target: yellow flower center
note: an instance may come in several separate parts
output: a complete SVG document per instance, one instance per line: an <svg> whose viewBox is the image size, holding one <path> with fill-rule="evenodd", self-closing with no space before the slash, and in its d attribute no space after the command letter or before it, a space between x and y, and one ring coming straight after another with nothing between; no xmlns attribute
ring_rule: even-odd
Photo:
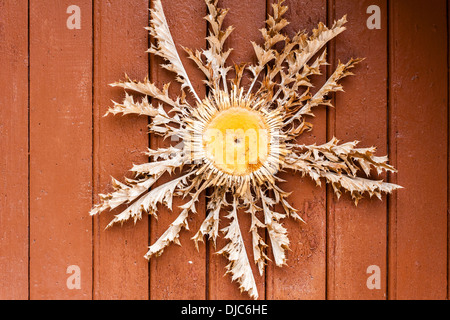
<svg viewBox="0 0 450 320"><path fill-rule="evenodd" d="M268 126L262 114L250 109L239 107L234 107L221 111L213 117L211 121L206 127L203 136L203 146L206 152L207 157L212 161L217 168L229 174L236 175L246 175L258 169L264 163L269 153L269 133Z"/></svg>

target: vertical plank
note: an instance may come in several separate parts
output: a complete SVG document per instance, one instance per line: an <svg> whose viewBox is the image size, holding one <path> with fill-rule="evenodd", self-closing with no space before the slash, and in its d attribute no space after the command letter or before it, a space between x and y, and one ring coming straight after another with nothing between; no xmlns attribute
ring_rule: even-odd
<svg viewBox="0 0 450 320"><path fill-rule="evenodd" d="M48 1L30 1L30 200L30 299L90 299L92 290L91 283L92 232L90 219L88 215L92 200L91 173L92 137L91 122L92 114L91 97L92 83L92 42L91 1L85 0L76 2L81 11L81 29L67 29L66 22L70 14L65 13L72 1ZM81 289L69 289L66 283L68 277L67 268L72 265L79 266L81 273Z"/></svg>
<svg viewBox="0 0 450 320"><path fill-rule="evenodd" d="M133 79L143 79L148 73L148 37L145 28L148 24L148 0L142 0L129 2L121 1L106 1L96 0L94 4L94 131L94 194L112 192L111 176L122 180L134 163L142 163L147 161L147 157L142 153L148 149L147 118L131 116L122 117L114 116L103 117L112 101L121 101L124 97L123 90L110 88L109 84L124 78L125 72ZM116 212L106 212L94 219L94 299L148 299L148 262L144 258L148 241L148 221L146 216L134 226L132 222L106 230L104 229ZM94 201L98 202L98 197L94 196Z"/></svg>
<svg viewBox="0 0 450 320"><path fill-rule="evenodd" d="M391 53L390 60L390 143L390 153L399 172L393 180L405 188L394 195L389 208L389 299L444 299L447 294L447 145L447 71L445 67L447 63L446 49L447 45L446 28L446 1L435 0L426 2L414 0L409 2L391 1L389 22L391 27L390 42Z"/></svg>
<svg viewBox="0 0 450 320"><path fill-rule="evenodd" d="M173 244L166 248L160 257L152 258L150 265L150 297L157 300L168 299L198 300L206 298L206 255L205 246L199 246L199 251L197 251L191 238L197 231L205 217L205 199L202 195L196 205L197 214L191 213L188 222L190 231L181 231L180 240L182 247ZM205 48L206 22L203 18L206 14L206 4L202 1L194 0L186 1L166 0L162 2L164 12L173 38L184 66L197 93L200 97L204 97L205 93L204 76L188 58L181 46L193 49ZM188 198L184 200L174 198L173 206L173 212L162 206L158 209L158 220L151 220L150 224L151 230L150 242L154 243L165 231L182 211L177 207L184 204ZM171 82L171 93L176 96L180 95L180 86L175 80L175 74L160 67L162 59L152 56L150 68L151 80L162 88L163 84ZM177 144L177 142L165 141L160 137L152 136L150 145L152 150ZM170 177L162 177L158 184L159 185L172 179L174 175ZM189 97L191 104L195 105L193 100Z"/></svg>
<svg viewBox="0 0 450 320"><path fill-rule="evenodd" d="M0 97L0 146L2 153L0 160L0 300L28 299L28 1L21 0L14 3L6 1L0 1L0 54L1 58L0 63L0 86L2 90Z"/></svg>
<svg viewBox="0 0 450 320"><path fill-rule="evenodd" d="M324 299L326 292L326 195L325 188L320 188L307 177L302 178L300 174L293 175L289 172L279 176L287 181L281 185L281 189L292 193L288 200L293 207L300 210L299 214L308 223L302 224L287 218L283 223L288 231L291 250L287 252L288 265L281 268L276 267L273 263L269 263L267 270L267 299ZM286 31L291 37L300 30L306 30L310 32L321 22L326 23L327 15L327 0L316 1L304 0L298 1L288 0L283 3L289 7L285 18L292 23L286 27ZM321 107L314 110L315 118L308 119L314 126L312 132L304 134L297 139L297 144L321 144L326 142L326 109ZM313 81L318 89L325 80L325 76L316 76ZM272 0L268 3L276 3Z"/></svg>
<svg viewBox="0 0 450 320"><path fill-rule="evenodd" d="M258 43L262 43L262 36L259 30L264 26L266 15L266 0L259 0L250 2L246 2L234 0L221 0L218 5L223 8L230 8L224 23L224 29L233 24L235 29L227 40L226 46L233 49L228 60L228 65L236 64L254 62L255 54L250 41L254 41ZM224 276L226 269L227 261L225 257L214 254L214 249L211 245L210 250L209 279L209 298L214 300L219 299L249 299L247 293L240 293L237 282L231 283L231 277L228 275ZM239 214L239 223L249 257L259 294L259 299L265 299L265 281L264 276L261 277L253 261L250 231L250 216L240 209ZM217 242L217 250L220 250L226 244L222 232ZM222 218L221 228L229 221L224 218ZM220 214L224 215L225 211Z"/></svg>
<svg viewBox="0 0 450 320"><path fill-rule="evenodd" d="M354 71L355 75L342 81L345 93L336 94L335 107L332 112L334 119L331 131L341 142L360 141L359 147L377 146L377 155L382 156L387 155L387 4L386 0L368 1L355 1L335 0L334 15L337 20L347 13L348 19L347 30L336 39L335 58L344 62L357 57L366 58ZM329 236L334 252L329 265L333 274L333 281L329 282L329 299L386 299L387 247L387 212L386 197L381 201L377 198L361 200L357 207L347 194L339 200L333 195L331 205L330 217L333 221ZM368 17L367 8L372 5L378 6L381 11L381 29L369 29L366 24ZM379 267L380 272L381 289L369 289L367 285L368 274L367 269L371 266ZM386 180L386 174L378 178Z"/></svg>

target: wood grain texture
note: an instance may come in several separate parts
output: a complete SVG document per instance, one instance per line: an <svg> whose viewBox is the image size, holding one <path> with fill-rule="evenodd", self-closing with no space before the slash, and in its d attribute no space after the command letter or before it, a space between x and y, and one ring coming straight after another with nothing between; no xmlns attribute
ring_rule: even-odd
<svg viewBox="0 0 450 320"><path fill-rule="evenodd" d="M92 132L91 120L92 116L92 43L91 0L77 1L81 11L81 29L69 30L66 26L66 21L69 16L65 11L73 3L69 1L48 1L30 2L30 118L30 299L90 299L92 291L92 251L91 246L92 238L91 220L87 214L91 208L92 192L91 180ZM65 283L69 276L66 272L69 265L77 265L81 272L81 288L70 290Z"/></svg>
<svg viewBox="0 0 450 320"><path fill-rule="evenodd" d="M390 1L390 76L390 154L399 172L392 179L405 188L396 193L390 203L389 248L389 299L445 299L447 295L447 136L448 123L447 110L448 70L444 67L447 63L446 10L446 1L406 1Z"/></svg>
<svg viewBox="0 0 450 320"><path fill-rule="evenodd" d="M283 299L324 299L326 294L326 198L325 187L317 187L315 183L307 177L302 178L300 173L285 172L279 176L287 182L280 184L281 188L287 192L293 192L288 199L293 207L299 210L299 215L305 220L306 225L287 218L283 223L287 229L290 242L290 249L287 253L287 266L280 268L275 266L273 262L269 263L267 270L267 298L276 300ZM306 30L310 33L321 22L326 23L327 15L327 0L315 1L304 0L300 1L289 0L284 2L289 8L285 16L290 23L286 28L287 34L291 37L300 30ZM307 121L315 125L311 132L302 134L297 140L297 144L322 144L326 142L326 108L320 106L314 110L315 118L309 117ZM321 69L323 75L314 77L313 83L317 88L312 90L318 90L325 80L326 68ZM269 1L269 3L276 3L276 1Z"/></svg>
<svg viewBox="0 0 450 320"><path fill-rule="evenodd" d="M131 222L107 230L103 229L118 211L106 212L92 219L88 211L98 200L97 194L111 192L111 176L123 181L132 165L149 161L143 151L170 143L147 135L148 118L132 116L103 116L112 102L124 99L124 91L107 85L124 78L126 72L132 79L141 80L148 74L159 85L172 81L171 91L174 95L180 90L172 75L159 67L161 60L148 57L148 8L152 0L121 1L117 0L8 1L0 0L0 171L0 299L249 299L225 273L226 258L213 253L226 245L222 235L215 251L211 244L201 245L198 253L191 239L204 219L207 199L202 198L189 221L190 231L181 231L182 248L172 244L160 257L148 261L143 257L148 248L176 217L177 209L172 213L160 207L158 222L145 216L135 225ZM445 299L449 297L449 179L449 26L450 6L447 0L411 1L286 0L289 36L299 29L311 30L320 21L329 22L348 13L348 29L329 45L329 62L346 61L351 57L366 57L354 70L356 75L342 81L346 92L335 95L335 109L316 108L313 131L298 138L301 144L323 143L335 135L343 142L359 140L361 147L376 145L380 156L387 154L399 173L387 175L387 180L406 187L381 201L365 199L355 208L347 194L337 202L333 193L298 175L282 174L284 191L293 191L289 201L306 221L306 225L284 220L291 242L287 266L279 269L270 261L262 278L254 267L260 299ZM206 7L203 0L162 0L175 43L197 91L201 97L205 94L203 76L187 58L180 45L195 49L206 47ZM237 27L225 45L235 48L229 63L254 61L251 39L262 44L261 29L274 0L241 1L219 0L219 6L230 8L225 24ZM81 29L69 30L66 26L68 5L78 5L81 10ZM367 30L368 5L378 5L381 10L381 30ZM379 266L381 271L381 290L369 290L366 285L369 265ZM67 268L72 265L80 266L82 288L71 290L67 286ZM239 220L253 267L249 216L239 211ZM322 75L314 79L315 91L326 78ZM227 222L222 211L221 228ZM183 202L176 200L174 208Z"/></svg>
<svg viewBox="0 0 450 320"><path fill-rule="evenodd" d="M197 231L206 215L205 197L201 195L196 205L197 213L191 213L188 219L189 231L183 230L180 235L181 246L171 244L160 257L152 258L150 262L150 297L157 300L166 299L200 300L206 298L206 251L204 245L199 245L199 251L197 251L191 238ZM195 50L205 48L206 22L203 18L206 14L206 5L203 1L191 0L187 1L165 0L162 5L173 38L189 78L200 98L205 96L204 76L188 58L181 46ZM153 243L162 235L181 212L178 207L184 204L189 198L182 200L175 197L173 203L173 212L163 206L159 207L157 220L153 219L150 222L151 231L150 242ZM166 83L171 82L171 95L180 96L180 85L174 80L176 75L160 67L163 60L152 55L150 69L151 80L161 88ZM151 137L150 145L153 150L171 145L175 146L179 141L166 141L155 135ZM162 177L155 187L174 178L167 175ZM189 101L194 105L194 100L189 96ZM177 170L176 174L181 173Z"/></svg>
<svg viewBox="0 0 450 320"><path fill-rule="evenodd" d="M224 29L231 25L237 27L228 38L225 47L234 49L227 60L229 65L254 62L255 56L253 47L250 41L254 41L258 43L262 43L262 36L259 30L264 26L266 15L266 4L265 0L260 0L248 2L233 0L221 0L218 5L223 8L230 8L224 22ZM224 276L228 260L223 256L216 254L212 245L210 249L209 274L209 298L214 300L233 299L249 299L247 293L240 293L237 282L231 283L231 276L228 274ZM250 216L242 210L238 211L240 228L258 289L259 299L265 299L265 277L260 275L254 263L252 252L252 245L250 232ZM226 243L221 232L217 242L217 251L225 246ZM222 210L220 228L222 229L230 220L223 218L226 212ZM242 79L244 85L246 80Z"/></svg>
<svg viewBox="0 0 450 320"><path fill-rule="evenodd" d="M129 2L121 1L104 1L96 0L94 6L94 111L94 202L98 201L97 194L111 192L111 176L123 182L123 175L130 176L128 171L134 163L147 163L148 159L143 153L148 149L147 117L125 116L103 116L114 101L121 101L125 95L122 89L108 87L110 83L123 79L126 72L131 79L141 80L148 75L148 35L144 28L148 26L148 0L142 0ZM145 215L135 226L132 221L125 223L122 227L118 226L105 230L106 226L115 214L119 213L120 208L113 212L105 212L94 220L94 295L94 299L149 299L148 282L148 263L144 256L147 250L148 240L148 219Z"/></svg>
<svg viewBox="0 0 450 320"><path fill-rule="evenodd" d="M347 30L335 40L335 58L345 63L352 58L366 58L354 70L355 76L347 78L342 81L346 93L337 93L335 100L335 108L330 110L333 120L330 124L330 133L338 138L343 143L357 140L362 148L376 146L378 156L387 156L387 13L387 4L385 0L373 1L350 1L336 0L333 13L336 20L348 13ZM383 195L383 200L365 198L356 206L347 193L338 200L333 194L330 207L329 245L334 253L329 258L329 273L333 274L329 283L328 297L334 299L386 299L387 249L387 197ZM370 5L377 5L381 11L381 29L368 29L366 22L370 15L365 12ZM367 268L374 265L380 268L381 289L368 289L367 280L372 273L367 274ZM386 179L386 175L382 175L379 179ZM371 172L375 177L377 172Z"/></svg>
<svg viewBox="0 0 450 320"><path fill-rule="evenodd" d="M7 1L0 1L0 71L0 87L2 88L0 96L0 148L2 155L0 159L0 300L28 299L28 28L28 1L11 2Z"/></svg>

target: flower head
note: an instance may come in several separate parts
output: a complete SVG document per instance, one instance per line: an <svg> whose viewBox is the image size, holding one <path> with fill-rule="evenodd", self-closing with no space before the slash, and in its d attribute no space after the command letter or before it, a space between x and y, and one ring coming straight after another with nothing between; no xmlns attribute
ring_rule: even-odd
<svg viewBox="0 0 450 320"><path fill-rule="evenodd" d="M321 67L327 64L325 45L345 29L346 17L336 21L330 29L321 23L310 35L299 31L292 39L281 32L288 23L283 17L287 9L282 0L273 5L275 14L268 18L262 32L265 41L262 45L252 42L257 60L255 64L227 66L226 62L231 49L225 50L223 45L234 28L230 27L223 30L222 26L227 10L216 7L218 0L205 0L209 11L205 19L209 22L208 49L200 50L183 49L205 75L209 92L202 98L195 92L173 42L160 0L154 0L149 31L155 42L148 51L163 58L166 63L161 66L173 72L181 86L179 97L169 97L169 84L159 88L147 79L142 82L127 79L112 85L145 95L139 102L127 92L123 103L116 103L109 109L109 113L146 115L151 118L150 133L181 140L182 144L158 150L149 149L147 154L152 161L132 167L135 177L123 183L113 179L114 192L100 196L101 202L92 209L91 214L97 214L107 209L111 210L123 205L128 206L112 220L108 227L132 219L136 222L145 212L156 217L159 205L164 205L171 209L173 196L188 197L179 215L166 231L148 250L146 258L160 255L169 244L178 241L180 231L186 227L189 214L196 212L196 202L207 189L211 190L207 210L208 215L193 238L196 245L207 236L215 243L219 233L219 218L223 213L230 223L222 231L228 243L218 251L229 259L227 270L240 285L240 289L248 292L251 297L258 298L258 293L239 225L238 209L245 209L251 216L251 227L253 258L261 275L269 258L266 254L267 245L257 230L266 229L272 249L275 264L280 267L286 263L286 250L290 246L287 232L282 223L283 219L290 218L302 221L296 210L287 202L288 193L280 189L278 174L281 170L290 170L312 178L319 186L323 180L330 184L338 197L346 190L357 204L364 194L381 198L382 193L390 193L400 186L370 179L371 170L396 172L387 162L387 157L375 157L375 148L357 148L357 141L342 144L335 138L323 145L298 145L295 139L304 132L313 128L305 119L313 114L313 109L320 105L331 105L328 94L342 90L339 80L351 74L350 70L362 59L352 59L345 64L339 63L336 69L323 86L313 94L309 91L312 86L310 78L321 73ZM151 188L164 174L173 174L177 168L181 173L163 185ZM241 85L244 75L249 74L249 86ZM275 212L274 206L281 203L282 212ZM188 101L186 94L192 94L194 103ZM162 105L170 106L169 113ZM160 102L149 102L148 97ZM235 76L230 78L230 70Z"/></svg>

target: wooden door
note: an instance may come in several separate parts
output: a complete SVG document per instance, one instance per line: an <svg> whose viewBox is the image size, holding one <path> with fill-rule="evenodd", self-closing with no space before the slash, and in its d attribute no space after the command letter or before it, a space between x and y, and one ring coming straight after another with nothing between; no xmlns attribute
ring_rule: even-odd
<svg viewBox="0 0 450 320"><path fill-rule="evenodd" d="M123 78L125 72L133 79L142 79L147 75L159 85L173 78L158 66L161 61L146 54L150 39L147 32L150 0L121 1L83 0L0 1L0 299L248 299L225 274L226 259L215 254L211 244L195 249L191 233L182 231L181 247L172 246L160 257L147 262L143 257L146 247L160 235L175 217L161 208L158 221L145 217L134 226L132 222L104 231L112 213L91 218L88 211L98 200L97 194L111 191L111 176L121 178L132 165L147 160L143 153L149 145L155 148L166 142L147 136L148 119L141 117L103 117L112 100L120 100L124 92L107 85ZM323 72L330 74L340 60L345 61L352 57L366 58L355 70L356 75L342 81L346 92L333 96L334 108L317 110L313 131L301 137L301 143L324 143L336 135L341 141L359 140L363 146L377 145L379 155L387 154L399 173L381 177L405 187L384 199L365 199L356 208L348 195L337 200L329 188L319 187L305 177L284 175L286 189L294 190L289 201L308 223L303 226L287 221L292 250L288 254L288 266L280 269L270 262L263 277L256 276L261 299L447 299L449 295L448 207L449 145L448 109L449 81L449 3L444 0L363 0L285 0L290 9L286 15L291 24L285 30L291 35L300 28L310 30L322 21L330 25L336 19L348 14L348 30L328 45L330 67ZM181 46L200 49L206 46L206 6L202 0L162 0L172 34L198 92L206 92L202 75L182 53ZM252 41L263 41L260 31L274 0L219 0L219 6L231 8L224 24L236 26L226 45L235 48L229 59L236 63L254 60ZM207 198L201 198L198 214L189 221L192 231L197 228L206 214ZM317 78L318 86L326 75Z"/></svg>

